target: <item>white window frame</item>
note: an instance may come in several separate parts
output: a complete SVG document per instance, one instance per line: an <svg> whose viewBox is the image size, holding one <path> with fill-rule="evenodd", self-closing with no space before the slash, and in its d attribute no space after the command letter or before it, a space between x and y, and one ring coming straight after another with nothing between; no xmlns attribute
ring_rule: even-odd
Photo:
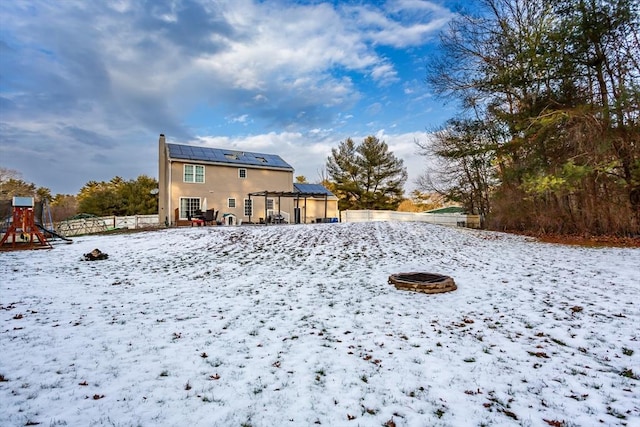
<svg viewBox="0 0 640 427"><path fill-rule="evenodd" d="M274 210L275 208L275 199L273 198L267 198L266 207L267 210Z"/></svg>
<svg viewBox="0 0 640 427"><path fill-rule="evenodd" d="M203 165L189 164L183 164L183 181L186 183L205 183L205 168ZM187 172L188 169L191 169L191 171Z"/></svg>
<svg viewBox="0 0 640 427"><path fill-rule="evenodd" d="M253 201L254 200L246 198L248 199L244 199L243 208L243 213L245 217L249 217L253 216Z"/></svg>
<svg viewBox="0 0 640 427"><path fill-rule="evenodd" d="M179 202L180 209L179 214L180 219L188 219L187 211L191 210L192 214L193 213L198 210L201 210L202 202L201 198L197 197L180 197Z"/></svg>
<svg viewBox="0 0 640 427"><path fill-rule="evenodd" d="M238 171L238 177L241 179L246 179L248 174L247 169L245 168L239 168Z"/></svg>
<svg viewBox="0 0 640 427"><path fill-rule="evenodd" d="M236 208L236 199L234 198L228 198L227 201L227 207L230 208Z"/></svg>

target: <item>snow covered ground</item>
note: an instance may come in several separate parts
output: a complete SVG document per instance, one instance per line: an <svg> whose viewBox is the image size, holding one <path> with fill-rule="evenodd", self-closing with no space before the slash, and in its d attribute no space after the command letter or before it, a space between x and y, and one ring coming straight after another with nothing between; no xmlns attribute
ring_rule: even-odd
<svg viewBox="0 0 640 427"><path fill-rule="evenodd" d="M379 223L252 227L194 227L121 235L80 237L55 249L0 253L0 426L103 426L495 426L506 425L545 426L640 425L640 249L574 247L539 243L525 237L416 223ZM390 274L417 270L453 276L459 288L453 293L429 295L399 291L386 282ZM89 262L82 256L96 248L108 254L108 260Z"/></svg>

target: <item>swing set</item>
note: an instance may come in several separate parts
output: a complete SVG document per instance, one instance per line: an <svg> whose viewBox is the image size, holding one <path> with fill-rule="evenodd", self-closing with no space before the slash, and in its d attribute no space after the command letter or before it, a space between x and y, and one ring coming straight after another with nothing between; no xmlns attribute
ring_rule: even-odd
<svg viewBox="0 0 640 427"><path fill-rule="evenodd" d="M53 237L59 237L70 242L70 240L61 236L54 232L43 227L37 220L34 209L35 204L33 197L13 197L12 206L12 213L5 231L0 242L0 250L44 249L51 249L52 245L45 235L47 234Z"/></svg>

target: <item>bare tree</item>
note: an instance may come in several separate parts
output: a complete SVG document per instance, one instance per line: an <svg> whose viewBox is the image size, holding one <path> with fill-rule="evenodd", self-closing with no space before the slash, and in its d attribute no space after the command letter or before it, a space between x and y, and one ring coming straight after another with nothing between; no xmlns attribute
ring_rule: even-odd
<svg viewBox="0 0 640 427"><path fill-rule="evenodd" d="M442 38L442 55L431 63L427 79L438 95L458 97L465 113L472 112L474 118L500 131L501 135L489 147L496 170L497 183L490 196L492 218L499 227L570 233L640 234L640 41L640 2L628 0L478 0L481 7L477 12L458 15ZM481 187L454 184L468 199ZM468 167L456 159L454 170L464 171ZM473 174L442 177L452 182ZM437 183L431 176L431 185Z"/></svg>
<svg viewBox="0 0 640 427"><path fill-rule="evenodd" d="M490 211L490 191L495 182L493 162L494 158L494 139L491 134L491 130L483 122L476 120L450 120L445 127L433 133L430 141L426 143L417 142L420 154L433 160L432 167L417 179L417 183L423 191L434 192L441 195L446 199L460 203L465 207L468 212L480 215L483 220Z"/></svg>

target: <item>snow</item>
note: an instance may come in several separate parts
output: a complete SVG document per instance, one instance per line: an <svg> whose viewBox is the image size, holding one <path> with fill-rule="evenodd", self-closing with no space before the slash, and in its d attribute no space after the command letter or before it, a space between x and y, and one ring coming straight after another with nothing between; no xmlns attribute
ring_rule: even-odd
<svg viewBox="0 0 640 427"><path fill-rule="evenodd" d="M425 224L376 222L372 223L180 228L120 235L78 237L72 245L57 245L54 249L0 253L0 425L95 426L308 426L489 426L512 425L535 426L640 425L640 249L588 248L541 243L521 236ZM386 282L390 274L417 271L452 275L459 288L452 293L426 295L397 290ZM83 255L97 248L109 255L107 260L88 262Z"/></svg>

